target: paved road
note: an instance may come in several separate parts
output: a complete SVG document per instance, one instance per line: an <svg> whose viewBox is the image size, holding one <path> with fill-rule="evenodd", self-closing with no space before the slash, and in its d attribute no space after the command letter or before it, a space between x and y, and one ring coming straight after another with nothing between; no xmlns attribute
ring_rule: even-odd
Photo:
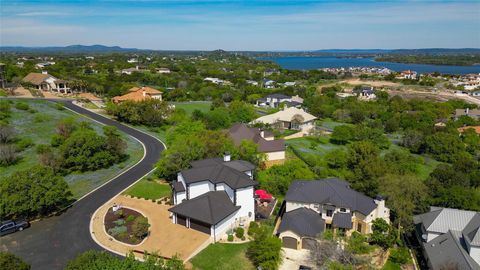
<svg viewBox="0 0 480 270"><path fill-rule="evenodd" d="M77 202L63 214L37 222L33 223L31 228L0 238L0 250L7 250L21 257L32 265L33 270L47 270L62 269L68 261L81 252L92 249L102 249L92 239L89 232L90 218L94 211L110 199L151 170L164 147L157 139L112 120L96 114L65 101L59 101L64 103L69 109L88 116L104 124L116 126L122 131L140 140L146 146L146 155L142 161L114 180L103 186L83 199Z"/></svg>

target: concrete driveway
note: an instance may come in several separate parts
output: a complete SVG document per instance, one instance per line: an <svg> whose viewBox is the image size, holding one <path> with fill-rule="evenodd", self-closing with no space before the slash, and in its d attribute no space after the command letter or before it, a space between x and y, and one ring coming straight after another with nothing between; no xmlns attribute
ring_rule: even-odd
<svg viewBox="0 0 480 270"><path fill-rule="evenodd" d="M181 226L182 225L173 224L169 216L170 212L168 210L171 206L156 203L147 200L118 195L96 211L91 222L92 235L96 241L100 243L105 248L120 254L126 254L132 250L143 252L156 253L161 256L170 258L176 255L181 259L186 261L191 257L209 244L211 240L210 236L204 233ZM147 217L150 225L150 234L143 242L135 246L127 245L115 240L105 232L103 221L106 213L111 206L115 203L123 207L132 209L138 211ZM134 254L139 258L143 257L142 253L135 252Z"/></svg>
<svg viewBox="0 0 480 270"><path fill-rule="evenodd" d="M282 248L283 256L283 261L279 268L279 270L294 270L298 269L300 265L302 265L312 267L312 269L317 269L314 267L314 263L311 262L309 258L309 251L305 249L297 250L286 248Z"/></svg>

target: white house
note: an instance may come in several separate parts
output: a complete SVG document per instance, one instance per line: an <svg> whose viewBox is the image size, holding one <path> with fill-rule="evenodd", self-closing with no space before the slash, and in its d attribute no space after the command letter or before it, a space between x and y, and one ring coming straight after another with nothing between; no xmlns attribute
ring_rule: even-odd
<svg viewBox="0 0 480 270"><path fill-rule="evenodd" d="M132 59L128 59L127 62L130 63L138 63L138 59L134 58L130 58Z"/></svg>
<svg viewBox="0 0 480 270"><path fill-rule="evenodd" d="M268 89L272 89L275 88L276 84L276 82L272 80L270 80L264 79L263 82L263 87Z"/></svg>
<svg viewBox="0 0 480 270"><path fill-rule="evenodd" d="M175 206L169 209L173 214L172 222L177 224L209 234L215 242L226 235L227 230L243 225L255 220L255 211L254 186L258 184L253 179L253 175L254 165L246 161L240 160L231 160L230 154L226 153L223 158L214 158L195 161L191 163L192 168L184 170L178 173L177 179L172 183L173 191L173 202Z"/></svg>
<svg viewBox="0 0 480 270"><path fill-rule="evenodd" d="M58 79L51 75L46 71L42 71L42 73L30 73L21 80L31 84L38 90L47 91L52 91L62 93L68 93L72 90L68 86L68 82L64 81L65 80Z"/></svg>
<svg viewBox="0 0 480 270"><path fill-rule="evenodd" d="M415 230L417 236L423 248L423 253L428 264L431 269L480 269L480 212L438 207L431 207L430 212L414 216Z"/></svg>
<svg viewBox="0 0 480 270"><path fill-rule="evenodd" d="M121 70L121 74L131 75L132 74L135 72L144 72L148 70L140 68L137 64L137 66L131 68L123 69Z"/></svg>
<svg viewBox="0 0 480 270"><path fill-rule="evenodd" d="M373 87L371 86L363 86L361 89L352 91L357 95L357 96L359 99L364 100L372 100L376 99L375 91Z"/></svg>
<svg viewBox="0 0 480 270"><path fill-rule="evenodd" d="M310 249L315 240L325 229L331 229L336 233L343 233L348 235L355 231L364 234L372 233L372 221L378 218L383 219L389 223L390 210L385 205L384 199L380 197L373 199L350 188L348 182L335 178L330 179L301 181L294 181L290 186L285 197L285 209L276 233L282 241L284 247L295 249Z"/></svg>
<svg viewBox="0 0 480 270"><path fill-rule="evenodd" d="M157 73L162 74L167 74L171 73L170 69L166 68L156 68Z"/></svg>
<svg viewBox="0 0 480 270"><path fill-rule="evenodd" d="M286 103L284 104L288 107L301 107L303 103L303 98L299 97L298 95L294 96L289 96L281 94L272 94L262 98L256 100L256 106L262 107L277 108L282 103Z"/></svg>
<svg viewBox="0 0 480 270"><path fill-rule="evenodd" d="M406 71L402 71L395 77L398 79L408 79L415 80L417 77L417 72L409 70L404 70Z"/></svg>
<svg viewBox="0 0 480 270"><path fill-rule="evenodd" d="M288 107L275 113L268 115L263 116L256 119L251 122L251 124L260 123L273 126L280 129L285 129L300 130L305 132L309 132L315 128L315 121L317 118L301 109L294 107Z"/></svg>

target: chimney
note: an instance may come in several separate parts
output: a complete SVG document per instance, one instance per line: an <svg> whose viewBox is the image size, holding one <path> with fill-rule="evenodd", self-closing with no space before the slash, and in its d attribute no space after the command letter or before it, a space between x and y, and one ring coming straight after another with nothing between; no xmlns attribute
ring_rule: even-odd
<svg viewBox="0 0 480 270"><path fill-rule="evenodd" d="M146 92L144 87L142 87L142 93L144 97L146 96Z"/></svg>
<svg viewBox="0 0 480 270"><path fill-rule="evenodd" d="M469 112L469 108L466 108L465 112L468 117Z"/></svg>
<svg viewBox="0 0 480 270"><path fill-rule="evenodd" d="M48 74L48 71L44 70L42 70L42 74Z"/></svg>
<svg viewBox="0 0 480 270"><path fill-rule="evenodd" d="M231 156L230 152L225 152L223 159L224 162L229 162L231 160Z"/></svg>
<svg viewBox="0 0 480 270"><path fill-rule="evenodd" d="M260 136L263 138L265 138L264 134L265 134L263 130L260 131Z"/></svg>

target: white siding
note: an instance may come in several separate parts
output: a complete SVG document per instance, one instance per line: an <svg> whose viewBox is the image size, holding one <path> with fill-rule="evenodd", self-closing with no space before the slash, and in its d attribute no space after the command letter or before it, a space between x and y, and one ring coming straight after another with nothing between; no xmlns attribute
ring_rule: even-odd
<svg viewBox="0 0 480 270"><path fill-rule="evenodd" d="M227 185L223 183L219 184L217 184L217 190L225 190L229 197L233 204L234 200L234 190L233 190Z"/></svg>
<svg viewBox="0 0 480 270"><path fill-rule="evenodd" d="M178 182L182 182L184 186L186 186L185 183L183 176L181 173L178 173L177 176L177 180Z"/></svg>
<svg viewBox="0 0 480 270"><path fill-rule="evenodd" d="M237 215L239 211L237 211L218 223L214 226L212 226L212 228L215 227L215 236L213 230L212 231L211 235L215 237L217 241L226 233L228 229L234 228L235 220Z"/></svg>
<svg viewBox="0 0 480 270"><path fill-rule="evenodd" d="M286 205L286 212L289 212L295 210L299 208L303 208L303 207L311 209L317 212L319 212L318 208L318 204L310 204L294 202L287 202Z"/></svg>
<svg viewBox="0 0 480 270"><path fill-rule="evenodd" d="M241 207L237 216L242 218L247 217L250 221L254 220L255 213L254 208L255 201L254 200L254 190L253 186L245 188L236 190L236 205Z"/></svg>
<svg viewBox="0 0 480 270"><path fill-rule="evenodd" d="M428 242L434 239L440 235L441 234L433 233L429 232L427 235L427 242Z"/></svg>
<svg viewBox="0 0 480 270"><path fill-rule="evenodd" d="M285 151L279 151L275 152L266 152L266 159L267 161L278 160L284 160L285 158Z"/></svg>
<svg viewBox="0 0 480 270"><path fill-rule="evenodd" d="M469 253L472 258L480 265L480 247L470 246L469 249L470 249Z"/></svg>
<svg viewBox="0 0 480 270"><path fill-rule="evenodd" d="M175 204L179 204L182 203L183 200L186 199L186 192L179 192L175 193Z"/></svg>
<svg viewBox="0 0 480 270"><path fill-rule="evenodd" d="M196 197L206 193L214 190L214 185L209 181L201 181L203 182L194 183L190 184L188 188L189 188L189 199L192 199Z"/></svg>

